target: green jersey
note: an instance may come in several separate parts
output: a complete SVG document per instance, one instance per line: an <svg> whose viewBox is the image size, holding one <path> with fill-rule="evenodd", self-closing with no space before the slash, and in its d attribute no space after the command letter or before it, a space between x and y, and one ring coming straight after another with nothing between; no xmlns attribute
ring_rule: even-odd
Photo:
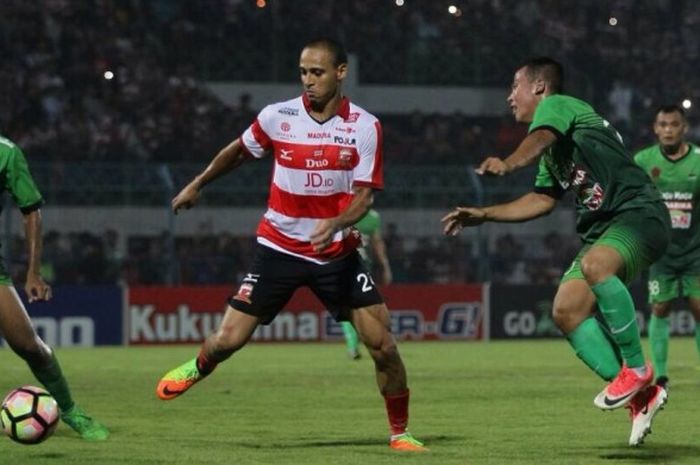
<svg viewBox="0 0 700 465"><path fill-rule="evenodd" d="M700 148L692 144L688 144L688 152L682 157L676 160L671 160L663 154L659 145L650 146L638 152L635 156L635 160L651 178L658 189L670 213L672 229L671 234L671 241L666 254L661 261L680 261L690 264L700 262Z"/></svg>
<svg viewBox="0 0 700 465"><path fill-rule="evenodd" d="M372 262L370 253L369 252L371 237L377 232L381 230L381 221L380 216L376 210L371 209L353 226L360 232L362 240L362 247L358 250L360 254L368 263Z"/></svg>
<svg viewBox="0 0 700 465"><path fill-rule="evenodd" d="M40 207L43 203L42 197L30 173L26 159L21 149L8 139L0 137L0 190L9 192L14 202L20 209L23 213L27 213Z"/></svg>
<svg viewBox="0 0 700 465"><path fill-rule="evenodd" d="M559 198L568 190L572 190L576 197L577 223L577 232L586 243L591 243L598 239L616 215L624 211L649 208L650 203L662 204L661 197L644 171L635 163L623 143L619 133L587 103L573 97L561 95L552 95L544 98L538 105L528 132L546 128L552 130L559 138L541 157L535 182L535 191Z"/></svg>

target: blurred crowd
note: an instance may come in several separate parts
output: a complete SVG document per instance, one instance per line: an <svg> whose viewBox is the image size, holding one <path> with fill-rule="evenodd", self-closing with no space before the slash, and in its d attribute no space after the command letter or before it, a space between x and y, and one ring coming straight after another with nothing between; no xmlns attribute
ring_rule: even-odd
<svg viewBox="0 0 700 465"><path fill-rule="evenodd" d="M33 159L121 161L205 160L250 123L256 113L245 94L234 104L224 105L202 85L203 80L295 81L299 44L322 33L339 37L359 58L361 83L509 86L514 65L531 53L550 54L566 64L571 91L592 100L619 128L633 148L648 141L649 123L656 105L700 97L696 66L700 45L695 29L700 22L700 12L690 0L586 0L572 8L556 0L473 0L457 2L455 14L448 14L446 2L404 2L403 7L390 0L272 1L236 0L86 0L5 0L0 5L3 25L0 40L5 65L0 71L0 132L18 142ZM442 116L417 113L400 117L385 117L388 157L400 162L463 161L462 157L505 147L497 143L523 132L507 119L468 119L461 115ZM700 127L693 127L693 135L700 138Z"/></svg>
<svg viewBox="0 0 700 465"><path fill-rule="evenodd" d="M165 232L157 236L132 236L122 239L118 232L110 229L100 235L84 232L65 234L49 230L45 235L42 274L51 284L96 284L145 285L174 284L182 285L234 284L240 281L252 264L256 237L204 232L196 235L171 238ZM531 283L544 284L556 283L578 250L578 241L574 235L565 236L553 231L541 237L516 237L509 233L497 237L485 257L480 256L477 245L462 237L418 237L398 234L396 224L388 223L383 235L395 283L454 283L478 281L480 272L496 283L525 284ZM14 281L19 284L24 283L26 272L26 255L24 240L17 235L4 249L14 257L9 265ZM173 243L174 255L166 249Z"/></svg>

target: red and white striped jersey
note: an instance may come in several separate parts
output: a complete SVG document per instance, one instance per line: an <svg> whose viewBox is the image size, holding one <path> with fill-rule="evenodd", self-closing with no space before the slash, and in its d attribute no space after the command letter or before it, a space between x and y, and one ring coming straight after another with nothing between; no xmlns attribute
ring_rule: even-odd
<svg viewBox="0 0 700 465"><path fill-rule="evenodd" d="M271 248L319 263L325 263L344 256L359 245L360 240L356 230L348 228L335 234L332 244L321 252L315 252L310 242L310 237L319 219L336 217L350 205L353 197L352 186L366 186L375 189L383 189L382 150L382 133L380 123L376 117L343 98L336 114L325 122L317 122L308 114L309 102L304 95L295 99L270 105L264 108L253 123L240 138L243 146L256 159L272 153L275 161L268 203L268 208L257 229L258 242Z"/></svg>

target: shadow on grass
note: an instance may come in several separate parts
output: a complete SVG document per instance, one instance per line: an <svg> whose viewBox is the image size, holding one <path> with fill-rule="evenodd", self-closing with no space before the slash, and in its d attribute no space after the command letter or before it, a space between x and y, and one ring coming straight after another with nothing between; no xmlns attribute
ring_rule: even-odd
<svg viewBox="0 0 700 465"><path fill-rule="evenodd" d="M600 454L599 457L605 460L625 460L643 462L656 462L668 463L685 459L697 459L700 455L700 446L677 444L656 444L652 445L648 445L637 448L629 448L623 449L619 448Z"/></svg>
<svg viewBox="0 0 700 465"><path fill-rule="evenodd" d="M37 459L48 459L53 460L62 459L66 458L68 454L52 452L48 452L50 453L40 453L32 456L32 460Z"/></svg>
<svg viewBox="0 0 700 465"><path fill-rule="evenodd" d="M383 446L387 445L387 440L374 437L372 438L350 438L342 440L297 440L292 443L258 442L234 442L233 445L243 448L254 449L289 449L318 448L348 446ZM449 436L445 435L433 436L421 436L420 440L430 447L440 444L445 444L457 442L464 442L465 437L461 436Z"/></svg>

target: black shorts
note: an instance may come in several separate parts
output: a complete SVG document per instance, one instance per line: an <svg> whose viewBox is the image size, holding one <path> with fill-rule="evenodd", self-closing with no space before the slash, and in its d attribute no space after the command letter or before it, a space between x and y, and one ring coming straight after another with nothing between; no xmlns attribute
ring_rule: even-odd
<svg viewBox="0 0 700 465"><path fill-rule="evenodd" d="M345 257L323 265L277 251L268 247L258 244L252 268L241 281L238 291L228 299L229 304L235 309L260 318L262 324L269 324L284 307L299 287L308 286L324 305L336 321L348 320L350 311L354 309L383 303L383 299L376 287L369 272L359 254L355 251Z"/></svg>

